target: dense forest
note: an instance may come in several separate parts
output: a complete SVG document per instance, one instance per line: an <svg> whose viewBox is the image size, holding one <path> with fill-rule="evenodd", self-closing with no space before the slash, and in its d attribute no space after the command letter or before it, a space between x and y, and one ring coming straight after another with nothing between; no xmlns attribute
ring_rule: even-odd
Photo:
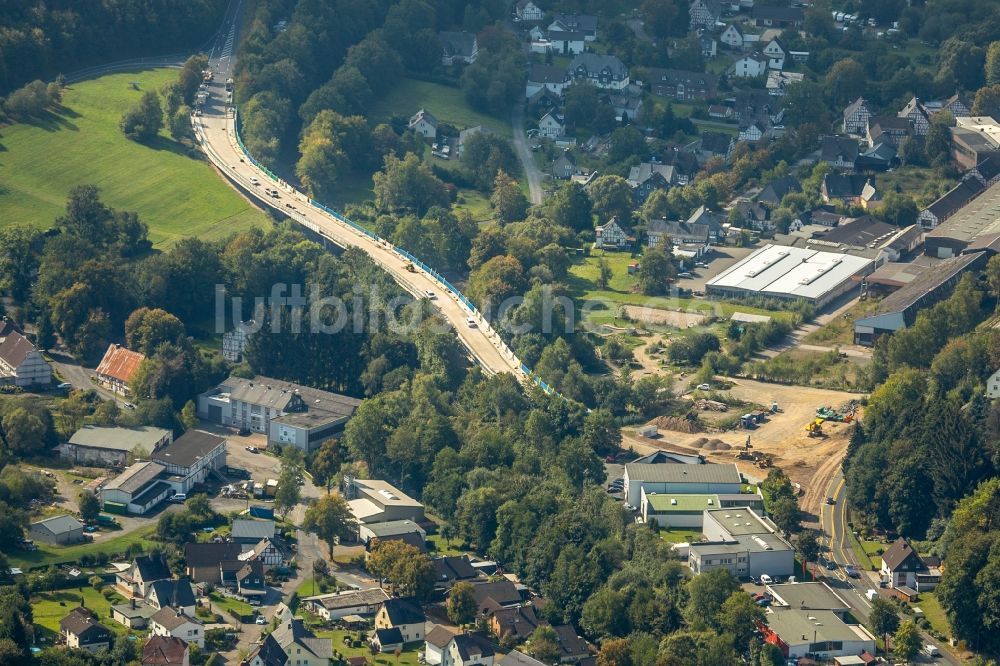
<svg viewBox="0 0 1000 666"><path fill-rule="evenodd" d="M199 47L216 31L227 3L223 0L104 0L100 2L77 2L73 0L3 0L0 4L0 95L35 79L51 79L61 72L68 72L89 63L98 64L135 56L151 56L177 52Z"/></svg>

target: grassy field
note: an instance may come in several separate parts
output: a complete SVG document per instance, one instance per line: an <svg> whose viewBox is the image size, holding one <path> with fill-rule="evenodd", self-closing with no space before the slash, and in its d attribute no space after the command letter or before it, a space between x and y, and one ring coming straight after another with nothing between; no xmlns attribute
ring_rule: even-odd
<svg viewBox="0 0 1000 666"><path fill-rule="evenodd" d="M952 635L950 624L946 614L934 592L921 592L919 596L919 600L915 605L921 609L925 617L935 631L942 634L950 639Z"/></svg>
<svg viewBox="0 0 1000 666"><path fill-rule="evenodd" d="M82 600L84 605L97 614L102 624L120 634L128 633L127 628L111 619L111 605L124 602L123 598L115 594L110 602L97 590L89 586L85 586L78 590L65 590L43 593L32 598L31 602L35 626L42 627L44 635L59 634L59 623L74 607L79 606Z"/></svg>
<svg viewBox="0 0 1000 666"><path fill-rule="evenodd" d="M901 192L911 195L919 209L931 203L950 189L956 184L955 180L944 176L933 168L910 166L904 166L877 176L876 182L882 192Z"/></svg>
<svg viewBox="0 0 1000 666"><path fill-rule="evenodd" d="M220 610L233 611L243 616L253 615L255 611L251 605L241 601L215 593L211 593L210 597L214 606ZM229 620L233 616L229 616L225 619Z"/></svg>
<svg viewBox="0 0 1000 666"><path fill-rule="evenodd" d="M0 224L26 223L47 229L64 210L67 194L74 185L94 184L101 188L102 198L111 207L136 211L149 226L151 239L159 247L167 246L186 236L213 239L255 225L269 225L269 218L229 188L208 163L187 157L184 147L170 139L165 132L149 147L127 140L118 127L120 116L147 90L156 90L177 76L176 70L158 69L110 75L73 85L66 91L63 109L36 121L0 129ZM136 81L138 90L130 87Z"/></svg>
<svg viewBox="0 0 1000 666"><path fill-rule="evenodd" d="M488 127L506 136L510 135L511 127L508 119L500 118L476 112L469 107L460 89L441 84L409 79L404 79L380 99L373 104L367 115L374 122L386 121L394 115L404 116L408 118L422 108L431 112L439 121L453 125L460 129L481 125Z"/></svg>
<svg viewBox="0 0 1000 666"><path fill-rule="evenodd" d="M670 543L689 543L701 539L702 533L698 530L670 529L661 529L659 532L661 539Z"/></svg>
<svg viewBox="0 0 1000 666"><path fill-rule="evenodd" d="M870 299L865 301L859 301L841 316L831 321L825 325L805 336L803 342L810 344L830 346L845 345L851 345L854 341L854 324L855 320L872 315L878 304L877 300Z"/></svg>
<svg viewBox="0 0 1000 666"><path fill-rule="evenodd" d="M357 639L358 631L349 632L342 630L317 630L316 635L321 638L330 638L333 643L333 650L344 658L359 656L364 656L368 658L368 663L375 665L398 666L418 666L418 652L423 651L423 643L412 643L406 646L397 659L392 653L372 655L366 643L362 641L362 647L350 647L344 643L344 636L350 634L353 639Z"/></svg>
<svg viewBox="0 0 1000 666"><path fill-rule="evenodd" d="M32 552L19 551L7 554L11 566L24 569L55 564L76 562L84 555L111 554L122 553L131 545L137 543L144 543L147 539L156 529L156 525L149 525L124 535L101 539L95 542L63 547L36 542L37 550Z"/></svg>

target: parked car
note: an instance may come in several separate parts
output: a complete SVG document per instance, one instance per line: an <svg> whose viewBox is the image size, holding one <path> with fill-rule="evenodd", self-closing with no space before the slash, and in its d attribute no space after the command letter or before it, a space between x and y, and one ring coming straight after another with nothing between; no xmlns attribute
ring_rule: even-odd
<svg viewBox="0 0 1000 666"><path fill-rule="evenodd" d="M258 625L266 625L267 623L267 619L263 616L262 615L258 615L255 620L255 624Z"/></svg>
<svg viewBox="0 0 1000 666"><path fill-rule="evenodd" d="M689 279L693 278L693 274L685 271L678 274L678 278L683 279Z"/></svg>
<svg viewBox="0 0 1000 666"><path fill-rule="evenodd" d="M850 565L845 567L845 572L848 577L859 579L861 578L861 574L857 569Z"/></svg>
<svg viewBox="0 0 1000 666"><path fill-rule="evenodd" d="M186 500L186 494L182 493L178 493L170 497L168 501L175 503L184 503Z"/></svg>
<svg viewBox="0 0 1000 666"><path fill-rule="evenodd" d="M64 390L71 390L73 387L72 383L67 382L63 382L63 383L58 384L57 389Z"/></svg>
<svg viewBox="0 0 1000 666"><path fill-rule="evenodd" d="M827 570L836 570L837 568L837 563L832 560L830 560L826 562L825 566Z"/></svg>
<svg viewBox="0 0 1000 666"><path fill-rule="evenodd" d="M706 383L702 383L697 386L698 391L699 390L706 391L711 390L711 388L710 384Z"/></svg>
<svg viewBox="0 0 1000 666"><path fill-rule="evenodd" d="M245 447L248 452L256 454L259 453L259 448L255 446L248 446L246 447Z"/></svg>

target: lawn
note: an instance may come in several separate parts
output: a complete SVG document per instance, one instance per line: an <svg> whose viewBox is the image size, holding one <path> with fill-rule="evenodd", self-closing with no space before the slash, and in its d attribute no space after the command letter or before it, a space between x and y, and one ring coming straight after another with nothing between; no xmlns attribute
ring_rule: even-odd
<svg viewBox="0 0 1000 666"><path fill-rule="evenodd" d="M448 542L439 534L428 534L425 540L430 551L436 556L454 556L466 554L465 551L457 547L461 545L460 540L453 538Z"/></svg>
<svg viewBox="0 0 1000 666"><path fill-rule="evenodd" d="M850 345L854 343L854 321L866 317L872 314L878 305L878 301L873 299L863 301L859 301L844 313L844 314L805 336L803 342L810 344L829 346Z"/></svg>
<svg viewBox="0 0 1000 666"><path fill-rule="evenodd" d="M63 213L69 189L80 184L97 184L105 203L115 208L136 211L149 226L151 240L159 247L167 247L182 237L217 238L248 227L270 225L269 218L232 190L207 162L187 157L184 148L164 133L149 147L127 140L117 126L123 112L147 90L156 90L177 76L176 70L154 69L106 76L75 84L66 90L63 109L37 121L3 128L0 145L0 224L25 223L46 229ZM138 91L130 86L136 81Z"/></svg>
<svg viewBox="0 0 1000 666"><path fill-rule="evenodd" d="M669 543L688 543L700 540L702 535L701 530L667 529L661 529L659 532L661 539Z"/></svg>
<svg viewBox="0 0 1000 666"><path fill-rule="evenodd" d="M506 137L511 136L511 127L508 119L491 116L474 111L468 105L461 90L456 87L411 79L404 79L371 106L367 115L373 122L388 121L394 114L408 118L422 108L431 112L439 121L453 125L459 129L480 125L491 128Z"/></svg>
<svg viewBox="0 0 1000 666"><path fill-rule="evenodd" d="M78 590L65 590L42 593L32 598L31 602L33 614L34 624L44 629L46 634L50 632L59 634L59 623L74 607L79 606L82 600L85 606L96 613L104 625L110 629L122 634L128 633L127 628L111 619L111 605L124 602L123 598L117 595L112 596L112 601L108 601L99 591L89 586L85 586Z"/></svg>
<svg viewBox="0 0 1000 666"><path fill-rule="evenodd" d="M342 630L319 630L315 632L318 637L331 639L333 643L333 649L336 656L337 652L344 658L358 656L367 656L369 664L392 666L418 666L418 653L423 650L423 643L412 643L406 646L398 658L391 654L382 654L372 655L365 641L362 641L361 647L351 647L345 644L343 640L345 635L350 634L355 640L359 632L354 631L350 632Z"/></svg>
<svg viewBox="0 0 1000 666"><path fill-rule="evenodd" d="M924 616L930 624L933 630L951 639L952 634L949 620L937 597L935 592L921 592L919 596L919 600L915 605L923 611Z"/></svg>
<svg viewBox="0 0 1000 666"><path fill-rule="evenodd" d="M126 534L109 538L103 537L94 542L68 546L57 546L36 542L37 550L32 552L17 551L7 554L11 566L18 567L25 569L55 564L77 562L83 555L92 555L103 554L111 555L123 553L133 544L140 543L148 546L147 538L156 530L156 525L149 525Z"/></svg>
<svg viewBox="0 0 1000 666"><path fill-rule="evenodd" d="M254 614L255 610L250 604L216 593L211 593L210 597L214 606L218 609L233 612L245 617ZM231 614L226 620L232 618Z"/></svg>

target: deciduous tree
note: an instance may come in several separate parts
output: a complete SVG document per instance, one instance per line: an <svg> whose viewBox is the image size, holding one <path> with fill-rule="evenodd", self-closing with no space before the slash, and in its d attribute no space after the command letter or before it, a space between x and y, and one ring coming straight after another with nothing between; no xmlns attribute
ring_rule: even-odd
<svg viewBox="0 0 1000 666"><path fill-rule="evenodd" d="M327 494L307 508L303 523L303 529L315 534L328 545L330 558L333 559L334 547L339 541L349 541L353 539L356 533L357 522L343 497L338 494Z"/></svg>

